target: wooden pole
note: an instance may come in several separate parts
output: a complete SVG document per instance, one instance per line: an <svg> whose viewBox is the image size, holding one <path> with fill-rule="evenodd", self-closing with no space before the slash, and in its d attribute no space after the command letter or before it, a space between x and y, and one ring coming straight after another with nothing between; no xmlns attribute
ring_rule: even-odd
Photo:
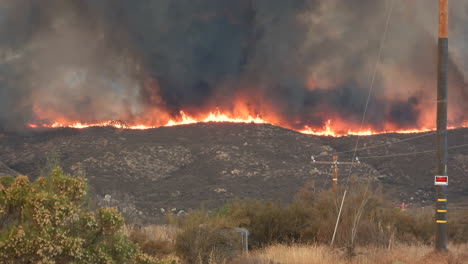
<svg viewBox="0 0 468 264"><path fill-rule="evenodd" d="M338 166L341 165L362 165L359 161L355 162L338 162L338 156L334 155L332 157L332 161L325 162L323 161L315 161L315 160L314 156L310 157L312 158L312 163L315 164L327 164L332 165L332 188L336 188L338 184Z"/></svg>
<svg viewBox="0 0 468 264"><path fill-rule="evenodd" d="M447 159L448 155L447 144L447 104L448 82L448 0L439 0L439 28L438 51L438 68L437 97L437 125L436 148L437 152L436 165L436 172L437 176L447 176ZM436 222L437 226L436 230L435 243L436 250L441 251L447 251L447 189L448 179L446 185L435 185L436 201Z"/></svg>
<svg viewBox="0 0 468 264"><path fill-rule="evenodd" d="M332 188L336 190L338 183L338 162L338 156L333 156L333 162L334 164L332 170Z"/></svg>

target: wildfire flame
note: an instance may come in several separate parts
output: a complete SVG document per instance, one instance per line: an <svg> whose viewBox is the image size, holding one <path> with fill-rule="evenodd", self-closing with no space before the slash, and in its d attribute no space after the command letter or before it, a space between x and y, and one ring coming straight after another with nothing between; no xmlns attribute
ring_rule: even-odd
<svg viewBox="0 0 468 264"><path fill-rule="evenodd" d="M224 114L219 111L215 112L211 112L205 117L201 119L198 119L187 116L182 110L180 113L183 120L177 121L171 120L164 126L174 126L181 125L198 123L215 122L220 122L243 123L251 123L262 124L269 123L264 120L258 116L254 117L250 116L244 117L231 117L226 114Z"/></svg>
<svg viewBox="0 0 468 264"><path fill-rule="evenodd" d="M339 128L340 126L334 127L332 120L328 120L324 127L320 130L321 129L313 129L307 126L302 130L297 131L304 134L309 134L319 136L341 137L342 136L368 136L380 134L391 133L407 134L418 133L430 132L435 130L435 128L430 128L408 129L384 130L374 130L371 128L367 128L359 130L348 129L345 133ZM457 127L449 127L449 129L453 129Z"/></svg>
<svg viewBox="0 0 468 264"><path fill-rule="evenodd" d="M227 114L223 113L219 111L209 113L205 116L201 118L197 118L189 116L184 112L180 111L181 118L178 120L170 120L162 127L168 127L173 126L193 124L199 123L218 122L241 123L247 123L264 124L269 123L258 116L254 117L249 115L245 117L232 117ZM27 126L31 128L69 128L82 129L92 127L113 127L123 129L142 130L156 128L162 126L154 126L141 124L133 125L129 125L118 121L111 120L107 121L93 123L71 122L55 122L51 124L44 124L40 125L36 124L28 124Z"/></svg>
<svg viewBox="0 0 468 264"><path fill-rule="evenodd" d="M415 133L419 133L432 131L436 128L402 129L376 131L371 128L355 129L342 129L348 125L342 121L329 119L323 127L313 128L307 125L302 129L296 129L264 119L259 116L245 115L247 116L233 116L218 110L198 117L190 116L183 111L180 111L180 119L172 119L162 126L156 126L141 124L125 124L127 123L112 120L94 123L72 122L55 122L51 124L36 124L32 123L27 125L31 129L44 128L68 128L83 129L93 127L113 127L121 129L142 130L160 127L167 127L200 123L216 122L241 123L271 124L291 129L304 134L319 136L339 137L344 136L367 136L385 133L400 133L404 134ZM464 123L461 127L468 127L468 123ZM449 127L452 129L457 127Z"/></svg>

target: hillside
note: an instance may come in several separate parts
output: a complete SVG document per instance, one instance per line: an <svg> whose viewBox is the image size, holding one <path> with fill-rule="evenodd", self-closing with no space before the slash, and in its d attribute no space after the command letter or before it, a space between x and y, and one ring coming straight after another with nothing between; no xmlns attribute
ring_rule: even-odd
<svg viewBox="0 0 468 264"><path fill-rule="evenodd" d="M1 134L0 139L0 173L20 173L36 177L47 156L58 154L65 170L71 172L84 171L90 183L92 193L102 202L123 204L130 208L136 208L144 216L153 217L162 215L161 209L178 211L201 207L210 208L217 207L236 197L290 201L294 198L294 194L307 182L314 181L317 189L328 188L331 174L330 165L311 164L310 155L316 155L317 160L330 161L329 154L353 149L356 142L356 137L331 138L310 136L270 125L215 123L200 124L143 130L124 130L112 128L62 129L29 132L20 134ZM422 136L416 139L397 143L397 141L419 136L414 134L386 134L361 138L359 146L363 147L384 144L379 147L359 152L362 164L353 168L351 172L359 177L370 176L380 183L395 203L403 201L420 205L432 204L433 197L433 176L435 153L380 158L364 158L368 156L374 156L423 151L434 148L434 135ZM468 147L450 150L449 169L450 178L449 195L451 201L459 201L468 198ZM449 132L449 146L468 143L468 129L458 129ZM340 181L348 175L347 165L340 168ZM340 160L349 160L353 153L340 154ZM104 198L107 193L110 197Z"/></svg>

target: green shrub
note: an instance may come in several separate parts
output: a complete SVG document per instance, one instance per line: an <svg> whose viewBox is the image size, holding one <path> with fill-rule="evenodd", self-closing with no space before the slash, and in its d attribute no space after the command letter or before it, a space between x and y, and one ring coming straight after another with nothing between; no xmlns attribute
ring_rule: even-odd
<svg viewBox="0 0 468 264"><path fill-rule="evenodd" d="M142 254L139 248L121 233L124 222L123 218L115 208L102 208L94 212L87 212L83 206L87 198L87 184L85 178L66 175L60 168L54 168L47 177L40 177L34 182L30 182L26 176L18 176L14 179L4 177L0 178L0 263L156 263L156 261Z"/></svg>

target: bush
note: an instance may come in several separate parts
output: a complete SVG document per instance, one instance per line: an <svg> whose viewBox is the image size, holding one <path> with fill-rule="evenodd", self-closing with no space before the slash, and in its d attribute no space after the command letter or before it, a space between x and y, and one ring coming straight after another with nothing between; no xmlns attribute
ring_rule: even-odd
<svg viewBox="0 0 468 264"><path fill-rule="evenodd" d="M145 254L160 258L167 258L171 256L175 251L175 242L177 234L177 229L171 226L165 225L166 226L151 225L143 228L131 228L128 230L130 240L137 244Z"/></svg>
<svg viewBox="0 0 468 264"><path fill-rule="evenodd" d="M308 186L298 193L296 201L288 205L282 205L276 202L248 200L231 202L223 210L224 216L244 227L250 231L250 246L259 247L279 243L320 243L329 244L332 238L344 190L340 188L315 192L314 188ZM356 245L374 245L391 246L394 242L407 243L423 243L427 244L432 243L435 225L433 218L433 210L412 210L402 211L391 204L380 192L378 186L373 186L371 182L358 182L354 179L350 182L335 239L335 245L346 247L352 252ZM464 217L458 217L456 221L451 221L451 236L461 241L468 236L459 234L468 234L468 227L460 223L467 223Z"/></svg>
<svg viewBox="0 0 468 264"><path fill-rule="evenodd" d="M333 233L343 193L340 189L334 189L317 192L313 192L308 188L299 192L298 198L294 203L287 205L269 201L237 201L227 205L225 209L226 216L240 222L241 226L246 228L251 232L250 241L252 246L259 247L279 243L330 243ZM368 232L360 232L359 223L363 222L366 227L372 222L377 209L381 204L380 200L367 189L355 188L349 191L343 209L335 243L339 245L345 245L354 241L353 232L355 237L359 238L362 243L369 242L374 240Z"/></svg>
<svg viewBox="0 0 468 264"><path fill-rule="evenodd" d="M286 206L282 206L279 202L263 201L246 200L242 201L237 201L227 205L224 211L227 217L236 221L242 227L248 229L250 233L249 240L252 247L260 247L276 243L285 243L298 242L312 239L316 233L313 208L303 203L296 203Z"/></svg>
<svg viewBox="0 0 468 264"><path fill-rule="evenodd" d="M395 208L392 203L381 194L379 186L374 184L370 181L359 181L355 178L352 178L348 187L347 194L342 211L335 241L336 245L341 245L353 248L356 244L361 245L366 245L370 244L387 246L395 240L406 243L420 242L429 243L431 240L434 228L434 222L432 217L427 214L425 210L417 211L402 211L398 208ZM306 195L303 194L299 197L308 197L308 201L301 201L313 204L317 226L317 242L329 243L334 231L337 217L344 192L344 188L338 188L319 192L315 196L310 194Z"/></svg>
<svg viewBox="0 0 468 264"><path fill-rule="evenodd" d="M124 223L123 218L115 208L102 208L95 212L87 212L83 206L87 198L87 184L85 178L66 175L60 168L54 168L47 177L40 177L34 182L30 182L26 176L4 177L0 179L0 263L156 263L156 261L142 254L139 248L120 232Z"/></svg>
<svg viewBox="0 0 468 264"><path fill-rule="evenodd" d="M175 224L181 229L176 239L176 254L186 263L194 264L215 263L222 263L236 255L240 246L240 239L239 234L234 233L231 229L237 225L225 217L218 214L211 214L205 211L193 211L183 218L169 220Z"/></svg>

